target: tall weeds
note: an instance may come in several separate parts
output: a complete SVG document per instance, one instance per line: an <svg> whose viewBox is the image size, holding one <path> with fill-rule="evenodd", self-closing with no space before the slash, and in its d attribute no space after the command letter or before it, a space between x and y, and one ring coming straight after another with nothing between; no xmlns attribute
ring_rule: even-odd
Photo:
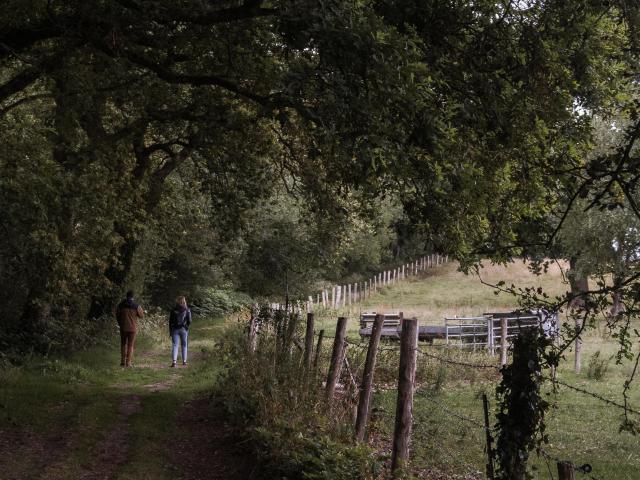
<svg viewBox="0 0 640 480"><path fill-rule="evenodd" d="M353 430L351 405L348 398L337 397L329 402L325 399L319 372L315 370L307 371L302 366L302 353L296 345L300 343L302 322L278 313L264 312L260 319L257 347L254 353L248 350L246 330L238 325L230 326L217 349L225 369L215 388L216 397L222 402L231 422L238 426L254 448L263 478L314 479L340 480L355 479L367 480L379 477L381 467L370 448L353 442Z"/></svg>

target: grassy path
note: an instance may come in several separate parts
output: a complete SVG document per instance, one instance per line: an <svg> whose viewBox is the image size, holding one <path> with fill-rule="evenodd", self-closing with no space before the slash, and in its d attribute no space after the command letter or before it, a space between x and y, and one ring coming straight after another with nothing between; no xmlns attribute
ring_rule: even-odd
<svg viewBox="0 0 640 480"><path fill-rule="evenodd" d="M210 400L211 387L220 369L213 357L216 336L221 328L222 320L200 320L191 331L189 367L170 368L170 342L164 328L150 328L138 343L133 368L125 370L119 366L119 347L114 339L112 347L95 348L66 360L32 359L20 367L0 371L0 451L12 453L0 455L0 471L6 480L129 479L245 479L250 474L239 459L242 453Z"/></svg>

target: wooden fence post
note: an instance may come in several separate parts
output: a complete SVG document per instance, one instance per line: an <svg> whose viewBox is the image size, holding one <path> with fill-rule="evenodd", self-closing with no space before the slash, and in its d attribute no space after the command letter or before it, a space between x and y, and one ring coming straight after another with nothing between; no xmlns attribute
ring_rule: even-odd
<svg viewBox="0 0 640 480"><path fill-rule="evenodd" d="M307 371L310 370L313 352L313 346L314 324L314 313L310 312L307 315L307 319L305 336L304 351L304 364Z"/></svg>
<svg viewBox="0 0 640 480"><path fill-rule="evenodd" d="M557 462L557 467L559 478L559 480L575 480L575 470L573 465L569 462Z"/></svg>
<svg viewBox="0 0 640 480"><path fill-rule="evenodd" d="M323 341L324 333L324 329L321 329L319 333L316 348L314 359L314 364L313 362L314 369L317 369L319 358L319 354L320 356Z"/></svg>
<svg viewBox="0 0 640 480"><path fill-rule="evenodd" d="M287 310L284 314L288 316L287 329L285 335L283 353L284 355L288 355L291 349L292 344L294 339L295 333L300 317L298 313L291 313Z"/></svg>
<svg viewBox="0 0 640 480"><path fill-rule="evenodd" d="M500 319L501 334L500 343L500 362L501 366L505 366L507 362L507 338L508 332L507 317Z"/></svg>
<svg viewBox="0 0 640 480"><path fill-rule="evenodd" d="M397 403L391 463L394 474L408 462L413 414L413 397L417 356L418 322L416 318L404 320L401 334L400 357Z"/></svg>
<svg viewBox="0 0 640 480"><path fill-rule="evenodd" d="M338 319L334 341L330 366L327 378L326 387L326 398L328 401L332 401L337 381L341 371L345 349L345 338L347 322L347 317L339 317Z"/></svg>
<svg viewBox="0 0 640 480"><path fill-rule="evenodd" d="M363 376L360 388L358 406L355 429L355 436L358 441L364 441L369 416L371 396L378 347L381 335L384 318L384 314L376 314L373 325L363 373Z"/></svg>
<svg viewBox="0 0 640 480"><path fill-rule="evenodd" d="M248 347L250 352L255 352L257 344L257 335L256 337L257 329L257 308L254 304L251 308L248 337Z"/></svg>
<svg viewBox="0 0 640 480"><path fill-rule="evenodd" d="M575 355L574 366L576 375L581 373L581 355L582 341L578 335L575 340ZM582 323L578 317L575 322L576 326L576 333L581 329Z"/></svg>
<svg viewBox="0 0 640 480"><path fill-rule="evenodd" d="M489 408L487 396L486 394L482 394L483 400L484 419L486 439L487 463L486 467L487 479L490 480L494 480L494 471L493 456L492 439L490 426L489 419Z"/></svg>

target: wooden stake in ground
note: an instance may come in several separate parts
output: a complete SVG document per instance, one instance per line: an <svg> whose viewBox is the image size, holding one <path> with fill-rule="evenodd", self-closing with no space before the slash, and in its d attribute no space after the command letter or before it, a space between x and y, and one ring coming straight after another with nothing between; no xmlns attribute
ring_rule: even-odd
<svg viewBox="0 0 640 480"><path fill-rule="evenodd" d="M322 348L322 344L325 330L323 329L319 332L314 359L314 369L317 369L319 357Z"/></svg>
<svg viewBox="0 0 640 480"><path fill-rule="evenodd" d="M400 357L397 403L392 453L392 472L401 471L408 461L413 413L413 396L415 379L418 332L418 323L416 318L404 320L401 334Z"/></svg>
<svg viewBox="0 0 640 480"><path fill-rule="evenodd" d="M575 480L575 470L573 465L569 462L557 462L557 468L559 477L559 480Z"/></svg>
<svg viewBox="0 0 640 480"><path fill-rule="evenodd" d="M364 440L369 417L371 396L378 347L381 335L384 318L384 314L376 314L372 329L370 340L365 363L362 381L360 388L358 406L355 429L356 440L360 441Z"/></svg>
<svg viewBox="0 0 640 480"><path fill-rule="evenodd" d="M283 352L286 356L290 353L298 323L300 319L299 314L295 313L284 312L288 318L287 329L285 333L285 340L283 346Z"/></svg>
<svg viewBox="0 0 640 480"><path fill-rule="evenodd" d="M307 315L307 319L305 336L304 351L304 364L306 371L310 370L312 358L313 350L314 321L314 314L310 312Z"/></svg>
<svg viewBox="0 0 640 480"><path fill-rule="evenodd" d="M507 362L507 338L508 332L507 317L500 319L501 334L500 343L500 362L501 366L505 366Z"/></svg>
<svg viewBox="0 0 640 480"><path fill-rule="evenodd" d="M337 381L339 377L343 361L345 349L345 338L347 322L347 317L339 317L338 319L334 341L330 366L327 378L326 387L326 399L330 402L333 398Z"/></svg>
<svg viewBox="0 0 640 480"><path fill-rule="evenodd" d="M250 352L255 352L257 344L257 335L256 337L257 329L257 314L258 316L257 306L253 305L251 309L249 326L248 339L248 347Z"/></svg>
<svg viewBox="0 0 640 480"><path fill-rule="evenodd" d="M486 438L487 463L486 467L487 471L486 470L488 480L494 480L494 471L493 456L492 439L489 421L489 408L487 396L486 394L483 394L483 401L484 419Z"/></svg>

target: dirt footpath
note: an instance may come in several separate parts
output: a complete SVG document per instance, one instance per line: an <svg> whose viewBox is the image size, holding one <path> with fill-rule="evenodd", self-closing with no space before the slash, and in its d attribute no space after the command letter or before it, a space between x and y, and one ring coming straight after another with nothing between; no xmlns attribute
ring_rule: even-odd
<svg viewBox="0 0 640 480"><path fill-rule="evenodd" d="M181 480L247 480L255 478L255 463L251 459L247 450L243 444L223 421L223 413L215 407L209 398L201 398L187 402L177 417L175 429L177 433L175 441L171 446L170 457L172 464L179 468L176 473Z"/></svg>
<svg viewBox="0 0 640 480"><path fill-rule="evenodd" d="M92 445L86 445L77 424L47 434L16 425L0 430L0 480L109 480L128 479L127 466L141 456L140 445L145 445L142 454L148 458L157 458L158 470L148 473L144 480L166 479L199 480L246 480L254 478L254 462L250 461L246 450L225 424L222 412L214 406L209 398L194 398L183 403L175 418L170 438L165 442L153 442L145 444L145 439L136 439L132 424L136 415L145 413L145 400L155 395L172 395L171 389L178 388L175 384L182 375L181 371L172 370L170 375L157 382L143 385L145 392L130 394L131 384L111 385L109 393L118 392L113 412L113 417L104 431L95 436ZM168 366L149 366L155 370Z"/></svg>

